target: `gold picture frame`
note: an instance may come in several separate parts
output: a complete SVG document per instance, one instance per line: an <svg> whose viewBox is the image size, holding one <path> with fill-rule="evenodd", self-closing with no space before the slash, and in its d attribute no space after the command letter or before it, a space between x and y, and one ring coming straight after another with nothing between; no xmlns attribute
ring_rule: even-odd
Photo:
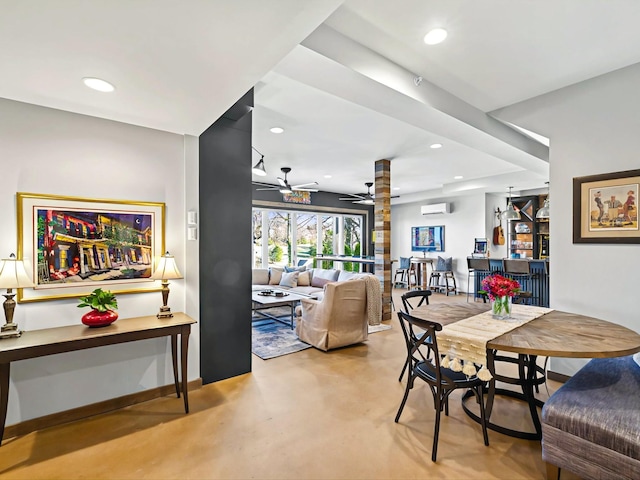
<svg viewBox="0 0 640 480"><path fill-rule="evenodd" d="M95 199L66 196L17 192L17 206L18 258L24 260L35 285L34 289L18 289L17 301L21 303L68 299L84 296L94 289L99 287L120 294L156 292L161 288L150 277L158 260L165 250L165 203L106 199Z"/></svg>
<svg viewBox="0 0 640 480"><path fill-rule="evenodd" d="M638 209L637 200L640 187L640 169L573 178L573 243L595 243L628 244L640 243L640 229L638 223Z"/></svg>

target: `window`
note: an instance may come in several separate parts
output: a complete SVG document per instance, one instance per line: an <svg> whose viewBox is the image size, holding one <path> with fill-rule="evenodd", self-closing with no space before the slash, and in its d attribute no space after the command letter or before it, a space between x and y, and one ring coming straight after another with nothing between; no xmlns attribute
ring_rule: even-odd
<svg viewBox="0 0 640 480"><path fill-rule="evenodd" d="M348 215L262 209L254 207L252 218L253 246L253 268L264 268L271 266L297 265L315 257L319 253L326 255L360 255L362 250L362 242L364 215ZM341 266L347 270L356 272L360 266L348 263ZM332 262L322 262L321 268L331 268Z"/></svg>

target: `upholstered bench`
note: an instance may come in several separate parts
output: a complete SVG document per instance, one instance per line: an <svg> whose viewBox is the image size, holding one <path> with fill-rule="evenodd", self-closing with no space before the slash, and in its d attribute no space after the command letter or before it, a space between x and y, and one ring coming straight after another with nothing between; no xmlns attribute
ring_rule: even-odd
<svg viewBox="0 0 640 480"><path fill-rule="evenodd" d="M547 464L547 479L559 479L560 469L566 469L586 479L640 479L640 367L632 356L607 359L593 359L552 395L542 409L542 458Z"/></svg>

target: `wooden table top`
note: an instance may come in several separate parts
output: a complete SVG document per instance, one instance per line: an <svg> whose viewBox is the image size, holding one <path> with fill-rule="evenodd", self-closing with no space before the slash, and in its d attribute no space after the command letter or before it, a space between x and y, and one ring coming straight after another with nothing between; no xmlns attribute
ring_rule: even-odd
<svg viewBox="0 0 640 480"><path fill-rule="evenodd" d="M582 315L554 310L488 342L486 348L532 355L573 358L604 358L630 355L640 351L640 334L623 326L599 319ZM490 309L490 305L482 303L470 303L466 304L443 304L423 305L411 311L412 315L446 325L481 313Z"/></svg>
<svg viewBox="0 0 640 480"><path fill-rule="evenodd" d="M3 339L0 343L0 360L10 359L14 356L15 352L36 349L46 346L63 350L65 344L98 341L102 338L133 334L137 332L152 332L174 327L196 323L194 319L183 313L173 313L174 317L158 319L155 315L120 319L108 326L96 328L91 328L81 323L79 311L78 325L74 325L36 330L24 331L21 337Z"/></svg>
<svg viewBox="0 0 640 480"><path fill-rule="evenodd" d="M429 257L411 257L410 262L413 263L423 263L432 264L436 259Z"/></svg>

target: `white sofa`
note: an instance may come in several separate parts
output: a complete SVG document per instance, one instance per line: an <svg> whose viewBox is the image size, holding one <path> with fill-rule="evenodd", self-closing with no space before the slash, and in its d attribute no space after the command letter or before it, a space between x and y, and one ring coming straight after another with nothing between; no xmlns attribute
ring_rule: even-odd
<svg viewBox="0 0 640 480"><path fill-rule="evenodd" d="M298 267L297 275L287 275L294 272L285 272L283 267L272 267L267 269L263 268L253 268L252 273L252 292L270 288L287 290L308 296L321 302L325 292L325 284L340 282L356 279L364 279L366 286L365 292L368 321L369 325L380 325L382 315L381 300L381 287L378 279L371 273L355 273L342 270ZM297 308L297 317L301 314L300 306Z"/></svg>
<svg viewBox="0 0 640 480"><path fill-rule="evenodd" d="M340 282L356 278L360 278L365 275L372 275L367 273L354 273L342 270L300 267L294 272L285 272L284 267L271 267L269 268L256 268L252 269L252 291L263 290L269 288L287 290L320 299L322 298L325 284L331 282Z"/></svg>

